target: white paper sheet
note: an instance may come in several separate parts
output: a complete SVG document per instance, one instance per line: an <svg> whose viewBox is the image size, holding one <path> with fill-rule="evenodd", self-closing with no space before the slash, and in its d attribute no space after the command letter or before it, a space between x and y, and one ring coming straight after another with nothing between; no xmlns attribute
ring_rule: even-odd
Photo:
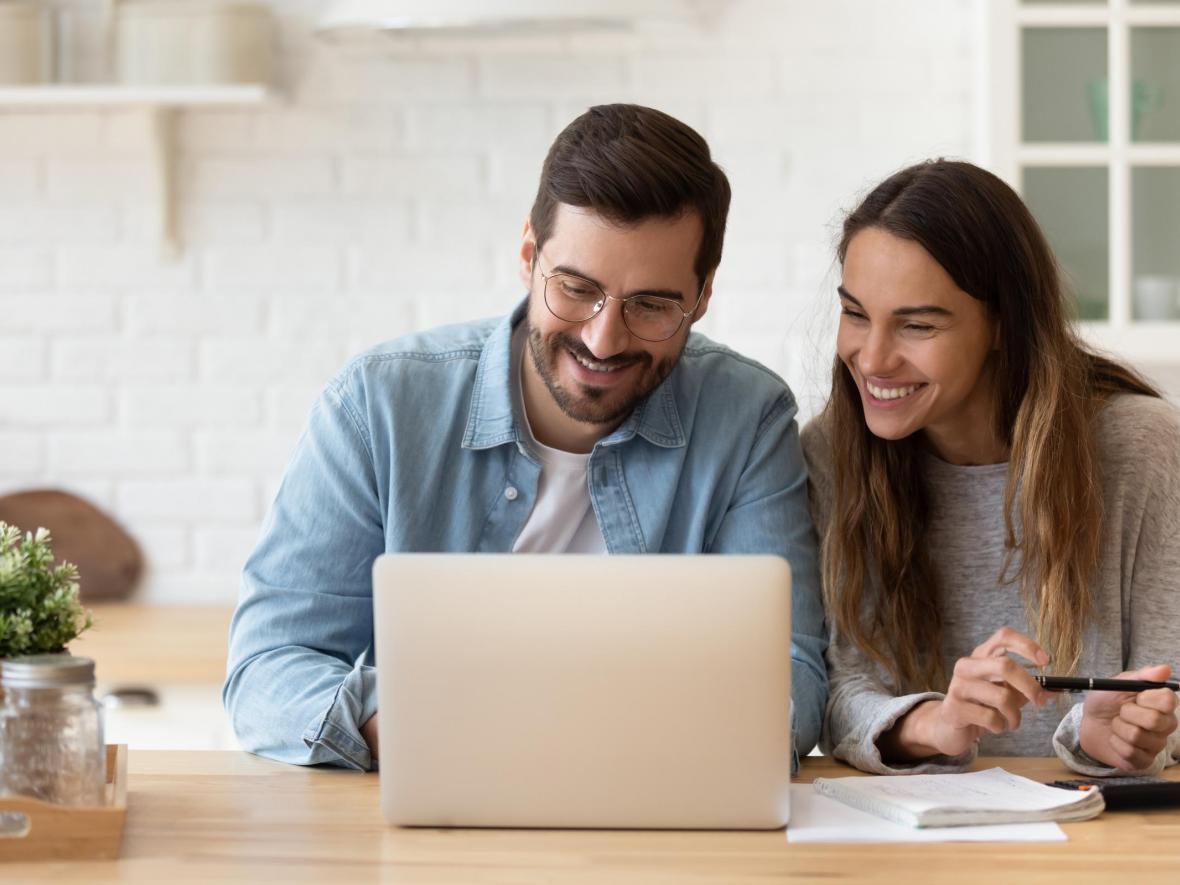
<svg viewBox="0 0 1180 885"><path fill-rule="evenodd" d="M1052 842L1067 841L1067 836L1058 824L1051 822L932 828L913 828L893 823L875 815L855 809L843 803L815 793L810 784L792 784L790 788L790 822L786 830L787 841L793 843L875 843L898 842Z"/></svg>

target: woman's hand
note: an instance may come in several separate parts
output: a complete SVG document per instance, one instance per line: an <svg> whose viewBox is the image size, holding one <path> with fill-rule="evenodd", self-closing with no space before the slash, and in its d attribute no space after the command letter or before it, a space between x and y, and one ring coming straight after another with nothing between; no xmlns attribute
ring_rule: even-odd
<svg viewBox="0 0 1180 885"><path fill-rule="evenodd" d="M1015 730L1020 726L1022 706L1031 701L1040 707L1051 697L1024 668L1007 656L1010 651L1042 667L1049 662L1049 655L1032 639L1008 627L1003 627L975 649L970 656L958 659L944 699L928 701L918 705L877 741L884 759L914 760L936 755L956 756L970 749L983 734Z"/></svg>
<svg viewBox="0 0 1180 885"><path fill-rule="evenodd" d="M1177 727L1176 711L1177 701L1176 693L1167 688L1139 692L1089 692L1083 706L1083 716L1079 736L1082 749L1095 760L1120 770L1142 770L1150 767L1161 750L1166 746L1169 736ZM1157 665L1119 674L1117 678L1164 681L1171 675L1171 666Z"/></svg>

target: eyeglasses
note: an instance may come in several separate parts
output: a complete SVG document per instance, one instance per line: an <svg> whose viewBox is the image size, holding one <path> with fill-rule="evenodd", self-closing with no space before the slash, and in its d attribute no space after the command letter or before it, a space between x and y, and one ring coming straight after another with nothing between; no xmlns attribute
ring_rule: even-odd
<svg viewBox="0 0 1180 885"><path fill-rule="evenodd" d="M622 299L609 295L597 284L578 276L562 272L546 274L538 267L538 271L544 282L544 300L547 308L555 317L565 322L578 323L586 322L601 312L609 299L621 302L624 325L633 336L646 341L655 342L667 340L677 333L685 321L696 312L703 297L703 285L693 308L686 312L677 301L664 297L639 294Z"/></svg>

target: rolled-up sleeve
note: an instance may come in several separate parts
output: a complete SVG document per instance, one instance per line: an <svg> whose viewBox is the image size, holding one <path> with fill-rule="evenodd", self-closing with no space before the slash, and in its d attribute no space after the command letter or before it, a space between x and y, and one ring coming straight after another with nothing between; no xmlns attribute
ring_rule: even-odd
<svg viewBox="0 0 1180 885"><path fill-rule="evenodd" d="M369 438L359 413L334 382L315 405L263 527L260 541L244 567L239 604L230 627L229 654L223 700L243 749L295 765L324 763L360 769L373 768L373 759L359 728L376 710L376 680L372 660L371 565L384 550L384 531Z"/></svg>

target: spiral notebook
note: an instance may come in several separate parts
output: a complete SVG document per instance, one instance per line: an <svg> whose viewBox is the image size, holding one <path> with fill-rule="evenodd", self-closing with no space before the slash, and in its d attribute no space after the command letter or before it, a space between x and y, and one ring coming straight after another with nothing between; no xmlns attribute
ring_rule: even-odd
<svg viewBox="0 0 1180 885"><path fill-rule="evenodd" d="M916 828L1047 821L1077 821L1096 817L1105 807L1099 790L1072 791L1048 786L1011 773L999 767L972 773L830 778L817 778L813 784L816 792L891 821Z"/></svg>

